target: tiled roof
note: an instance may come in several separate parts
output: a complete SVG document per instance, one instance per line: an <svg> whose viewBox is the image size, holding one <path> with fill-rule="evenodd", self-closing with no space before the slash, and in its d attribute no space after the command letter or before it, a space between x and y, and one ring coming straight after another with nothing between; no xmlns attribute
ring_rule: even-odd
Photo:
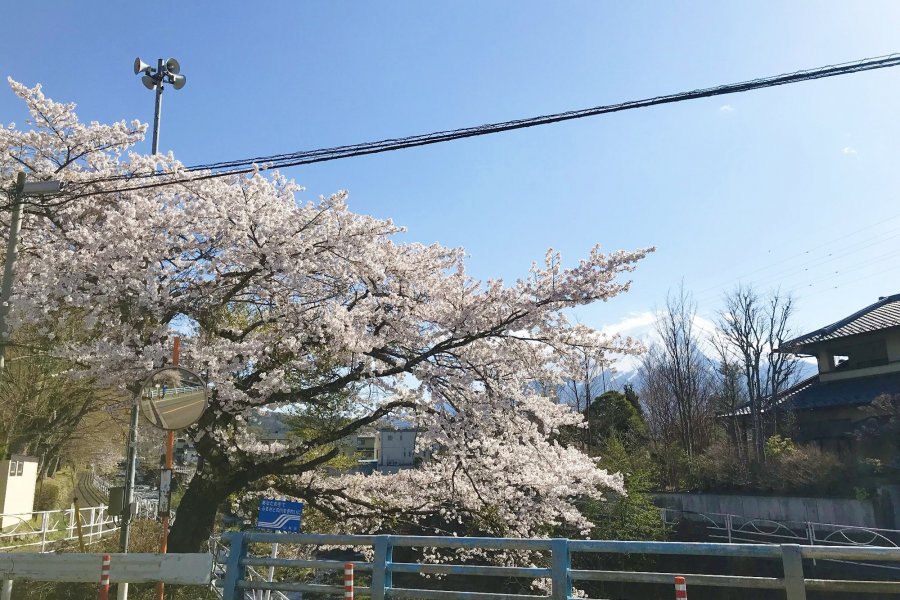
<svg viewBox="0 0 900 600"><path fill-rule="evenodd" d="M798 393L808 388L818 382L819 377L818 374L810 377L779 393L774 405L781 406L787 400L791 398ZM750 406L749 402L745 402L733 412L722 416L738 416L750 414Z"/></svg>
<svg viewBox="0 0 900 600"><path fill-rule="evenodd" d="M829 381L819 381L819 374L803 381L779 394L775 404L779 408L789 410L807 410L848 406L866 406L883 394L900 394L900 372L893 372L879 375ZM737 416L750 414L749 405L745 404L732 413Z"/></svg>
<svg viewBox="0 0 900 600"><path fill-rule="evenodd" d="M780 345L778 351L795 353L802 352L803 347L823 341L836 339L900 326L900 294L896 294L881 299L877 302L847 317L828 326L785 342Z"/></svg>
<svg viewBox="0 0 900 600"><path fill-rule="evenodd" d="M844 406L862 406L867 405L883 394L900 394L900 372L895 372L882 375L815 383L785 399L782 404L786 409L797 410L814 409Z"/></svg>

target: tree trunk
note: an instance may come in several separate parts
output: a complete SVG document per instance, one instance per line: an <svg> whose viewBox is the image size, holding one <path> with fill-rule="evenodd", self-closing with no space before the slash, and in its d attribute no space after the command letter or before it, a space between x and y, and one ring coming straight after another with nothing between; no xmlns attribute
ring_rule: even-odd
<svg viewBox="0 0 900 600"><path fill-rule="evenodd" d="M213 532L217 510L235 488L234 482L226 479L210 479L211 473L204 473L202 479L198 473L191 481L180 503L174 524L169 535L168 548L171 553L200 552ZM177 518L181 514L185 518Z"/></svg>

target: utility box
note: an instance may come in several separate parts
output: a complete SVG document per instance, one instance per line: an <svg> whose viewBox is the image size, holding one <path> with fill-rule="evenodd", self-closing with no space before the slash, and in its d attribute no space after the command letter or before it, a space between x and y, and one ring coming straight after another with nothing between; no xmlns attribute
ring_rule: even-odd
<svg viewBox="0 0 900 600"><path fill-rule="evenodd" d="M109 488L109 497L107 514L110 516L117 517L122 516L125 503L125 488L121 486Z"/></svg>

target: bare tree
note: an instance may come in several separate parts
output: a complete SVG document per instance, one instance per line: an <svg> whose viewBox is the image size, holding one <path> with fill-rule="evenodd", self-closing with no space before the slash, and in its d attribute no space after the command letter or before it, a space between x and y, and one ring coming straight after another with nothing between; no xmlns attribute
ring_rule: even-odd
<svg viewBox="0 0 900 600"><path fill-rule="evenodd" d="M606 378L606 366L596 350L585 347L579 350L577 368L580 378L567 380L561 394L562 400L573 406L579 413L586 414L593 401L599 396L607 391ZM586 428L583 433L583 443L586 449L590 449L590 444L592 439L590 419L588 419Z"/></svg>
<svg viewBox="0 0 900 600"><path fill-rule="evenodd" d="M670 444L673 434L689 458L702 451L709 441L714 417L711 364L700 348L701 340L695 328L696 307L691 297L682 287L677 292L668 294L665 310L659 315L656 326L661 342L647 353L643 365L643 386L641 395L647 405L648 421L652 431L663 436Z"/></svg>
<svg viewBox="0 0 900 600"><path fill-rule="evenodd" d="M721 333L717 331L711 336L710 341L717 354L717 363L715 369L715 378L714 407L717 414L732 415L723 421L726 434L743 461L747 459L745 432L739 419L734 417L739 408L745 404L747 400L746 387L741 363L735 359L729 345L723 338Z"/></svg>
<svg viewBox="0 0 900 600"><path fill-rule="evenodd" d="M725 307L719 314L716 346L720 347L726 361L734 360L740 365L750 406L752 434L756 461L761 462L765 461L765 440L777 424L772 404L779 393L796 382L799 362L792 355L774 352L783 342L791 338L790 322L794 309L794 299L777 290L763 296L751 286L740 285L725 295Z"/></svg>

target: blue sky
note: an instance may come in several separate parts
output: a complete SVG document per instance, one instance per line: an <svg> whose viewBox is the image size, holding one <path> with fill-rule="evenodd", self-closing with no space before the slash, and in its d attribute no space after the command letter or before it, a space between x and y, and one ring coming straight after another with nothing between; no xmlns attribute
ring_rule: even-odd
<svg viewBox="0 0 900 600"><path fill-rule="evenodd" d="M553 2L171 2L137 3L47 1L6 5L0 48L0 74L31 84L41 81L51 98L77 102L82 120L152 119L153 97L131 72L133 58L177 57L189 82L183 91L165 91L160 148L191 164L353 143L574 109L737 81L900 51L900 4L893 2ZM552 245L571 265L599 241L608 250L655 245L659 249L636 270L632 293L577 312L580 321L600 328L662 305L667 291L681 282L696 295L702 315L718 309L722 292L739 281L794 291L798 298L798 331L822 326L900 289L898 178L900 68L648 109L421 148L292 169L286 172L307 188L306 199L347 188L353 210L390 218L409 227L408 239L466 247L472 275L515 280ZM23 109L11 93L0 91L0 122L24 121Z"/></svg>

